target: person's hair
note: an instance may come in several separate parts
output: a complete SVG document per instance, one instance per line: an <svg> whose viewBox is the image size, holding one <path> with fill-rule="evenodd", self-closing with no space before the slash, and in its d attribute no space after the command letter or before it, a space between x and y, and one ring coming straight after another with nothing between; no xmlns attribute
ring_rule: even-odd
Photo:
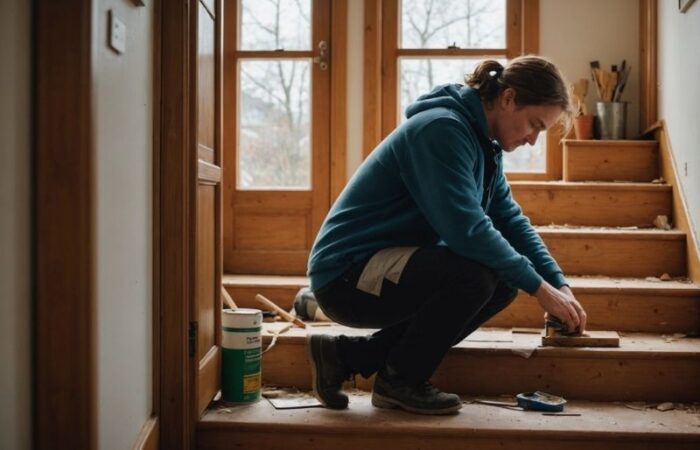
<svg viewBox="0 0 700 450"><path fill-rule="evenodd" d="M478 91L483 102L490 107L505 89L511 88L515 91L514 102L519 107L531 105L553 105L561 107L563 111L560 121L568 132L574 111L565 79L561 72L552 62L545 58L537 56L522 56L509 61L505 67L496 60L485 60L476 67L473 73L465 76L465 83Z"/></svg>

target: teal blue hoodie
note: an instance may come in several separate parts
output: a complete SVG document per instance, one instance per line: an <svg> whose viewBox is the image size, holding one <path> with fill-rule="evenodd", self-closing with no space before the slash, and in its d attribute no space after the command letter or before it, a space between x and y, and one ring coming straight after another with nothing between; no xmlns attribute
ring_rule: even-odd
<svg viewBox="0 0 700 450"><path fill-rule="evenodd" d="M312 289L319 289L335 279L355 263L365 260L377 251L388 247L445 245L457 253L493 269L498 277L510 285L532 294L539 286L543 278L558 288L566 283L563 273L514 199L503 172L502 151L496 142L489 141L485 114L478 93L472 88L454 84L436 87L432 92L421 97L406 109L407 120L378 145L358 169L331 209L317 236L309 258L308 269ZM485 181L485 172L492 172L493 176Z"/></svg>

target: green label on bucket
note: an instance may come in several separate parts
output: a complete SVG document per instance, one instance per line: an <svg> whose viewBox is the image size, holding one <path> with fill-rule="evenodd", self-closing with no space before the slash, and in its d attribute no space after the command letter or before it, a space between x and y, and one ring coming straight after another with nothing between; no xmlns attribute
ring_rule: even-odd
<svg viewBox="0 0 700 450"><path fill-rule="evenodd" d="M224 401L235 402L252 402L256 401L260 398L261 378L261 349L258 345L258 347L246 349L235 349L223 348L222 363L222 397Z"/></svg>

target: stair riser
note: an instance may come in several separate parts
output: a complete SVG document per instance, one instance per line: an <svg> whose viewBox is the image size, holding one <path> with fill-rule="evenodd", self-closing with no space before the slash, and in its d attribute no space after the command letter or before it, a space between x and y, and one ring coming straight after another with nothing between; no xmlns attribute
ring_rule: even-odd
<svg viewBox="0 0 700 450"><path fill-rule="evenodd" d="M574 289L574 293L586 310L588 317L588 330L633 331L655 333L700 333L700 300L691 296L674 296L604 293L589 293L579 294ZM543 327L543 312L535 299L521 291L515 301L507 308L484 324L484 326L501 328L520 327L539 328Z"/></svg>
<svg viewBox="0 0 700 450"><path fill-rule="evenodd" d="M606 330L663 333L700 333L700 299L691 295L679 296L670 296L639 293L626 294L622 292L580 293L574 288L574 293L588 313L588 329L593 330ZM484 326L493 327L524 327L539 328L543 326L543 312L536 300L525 293L521 292L515 301L506 309L487 322ZM274 288L262 286L242 287L236 286L227 288L239 307L261 308L254 298L256 294L260 293L287 310L291 310L293 297L300 287Z"/></svg>
<svg viewBox="0 0 700 450"><path fill-rule="evenodd" d="M530 188L523 186L513 186L513 195L534 225L563 224L589 226L650 226L658 215L671 216L671 190L617 190L613 189L607 190L581 188L580 190L549 188Z"/></svg>
<svg viewBox="0 0 700 450"><path fill-rule="evenodd" d="M617 238L606 235L565 234L541 232L541 236L552 254L567 275L600 275L616 277L636 277L659 276L664 273L674 276L686 276L686 252L684 240L672 240L649 238Z"/></svg>
<svg viewBox="0 0 700 450"><path fill-rule="evenodd" d="M657 146L645 144L616 147L609 147L598 145L599 143L584 144L578 143L565 143L563 151L563 177L565 181L624 181L647 182L659 177L659 160Z"/></svg>
<svg viewBox="0 0 700 450"><path fill-rule="evenodd" d="M574 439L535 437L519 434L508 435L508 430L499 430L469 434L450 435L442 432L405 432L400 433L380 431L359 433L352 429L340 429L336 432L320 432L314 429L300 429L300 427L283 427L271 424L263 430L258 426L242 425L234 430L229 427L224 430L200 425L197 431L197 450L250 449L273 449L296 450L326 449L343 450L391 450L418 449L463 450L467 448L485 450L535 450L556 449L579 450L637 450L642 449L673 450L697 450L698 442L684 442L677 439L665 439L651 440L649 438L623 439L619 434L599 436L579 436ZM565 417L560 420L575 419L577 417Z"/></svg>
<svg viewBox="0 0 700 450"><path fill-rule="evenodd" d="M469 395L497 395L539 390L555 393L571 399L583 399L595 401L647 401L651 402L678 401L700 401L700 359L689 356L670 357L666 356L657 358L654 353L649 353L645 359L638 358L612 357L596 358L589 356L570 357L550 356L535 353L529 359L513 354L452 349L445 358L433 377L433 382L443 390ZM310 368L303 343L279 343L269 352L263 355L263 383L281 386L295 386L301 389L310 389ZM357 375L356 380L358 389L371 390L372 382Z"/></svg>

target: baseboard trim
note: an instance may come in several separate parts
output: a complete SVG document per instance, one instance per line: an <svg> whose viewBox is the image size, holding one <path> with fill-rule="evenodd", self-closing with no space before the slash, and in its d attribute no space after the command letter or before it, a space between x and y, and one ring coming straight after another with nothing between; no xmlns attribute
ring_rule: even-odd
<svg viewBox="0 0 700 450"><path fill-rule="evenodd" d="M157 450L159 447L159 426L158 417L152 414L146 421L142 427L138 435L132 450Z"/></svg>
<svg viewBox="0 0 700 450"><path fill-rule="evenodd" d="M688 208L679 179L679 174L674 160L667 128L664 120L660 120L650 128L659 144L660 164L660 171L661 175L668 184L672 186L673 191L672 214L675 228L685 232L687 236L686 247L688 277L695 282L700 282L700 250L698 246L698 239L692 228Z"/></svg>

